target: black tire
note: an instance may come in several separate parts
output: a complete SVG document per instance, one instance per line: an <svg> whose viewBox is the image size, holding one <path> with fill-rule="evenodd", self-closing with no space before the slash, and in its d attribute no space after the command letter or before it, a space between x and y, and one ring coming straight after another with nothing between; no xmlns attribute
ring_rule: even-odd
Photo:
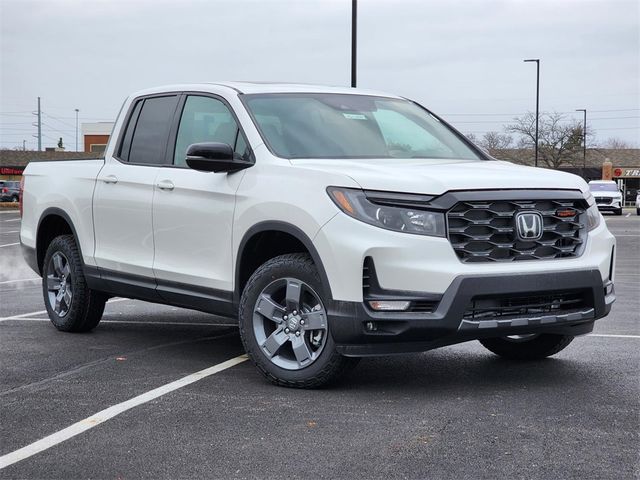
<svg viewBox="0 0 640 480"><path fill-rule="evenodd" d="M318 357L309 365L298 370L289 370L274 364L259 346L254 329L254 309L259 296L268 285L277 280L293 277L309 285L318 295L325 306L332 301L324 290L318 271L310 256L302 253L280 255L268 261L255 271L244 288L239 307L239 321L240 335L247 354L262 374L272 383L281 386L295 388L316 388L331 382L358 363L359 359L341 356L335 349L335 344L328 327L324 346Z"/></svg>
<svg viewBox="0 0 640 480"><path fill-rule="evenodd" d="M12 195L12 200L10 200L14 203L18 203L19 201L19 196L15 195L13 197Z"/></svg>
<svg viewBox="0 0 640 480"><path fill-rule="evenodd" d="M574 338L574 336L549 334L541 334L529 339L510 339L506 337L483 339L479 340L483 346L495 354L508 359L517 360L537 360L554 355L568 346Z"/></svg>
<svg viewBox="0 0 640 480"><path fill-rule="evenodd" d="M83 273L82 262L74 237L70 235L64 235L54 238L47 249L42 270L42 284L44 300L50 320L58 330L68 332L88 332L97 326L103 314L105 304L108 298L105 294L93 291L88 287ZM50 275L56 276L55 268L51 259L57 254L67 260L68 269L67 282L72 292L72 297L64 312L57 313L51 303L49 296L51 292L48 287Z"/></svg>
<svg viewBox="0 0 640 480"><path fill-rule="evenodd" d="M622 208L619 209L615 211L615 215L620 216L621 216L623 212Z"/></svg>
<svg viewBox="0 0 640 480"><path fill-rule="evenodd" d="M636 214L640 216L640 208L637 208L636 210Z"/></svg>

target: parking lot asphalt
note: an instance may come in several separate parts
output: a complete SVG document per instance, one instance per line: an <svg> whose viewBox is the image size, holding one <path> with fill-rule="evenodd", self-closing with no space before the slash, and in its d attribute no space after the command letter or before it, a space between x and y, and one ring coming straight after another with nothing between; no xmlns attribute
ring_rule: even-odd
<svg viewBox="0 0 640 480"><path fill-rule="evenodd" d="M0 212L0 458L20 450L25 458L0 470L0 478L153 478L360 478L543 479L568 478L627 479L640 478L640 216L606 216L606 223L617 238L616 303L610 316L597 322L593 335L581 337L555 357L538 362L513 363L499 359L475 341L424 353L362 360L358 367L328 389L305 391L270 386L245 360L234 320L176 308L123 299L111 300L99 327L89 334L59 333L46 319L39 280L22 260L18 244L19 218L16 212ZM224 370L208 369L231 359L240 363Z"/></svg>

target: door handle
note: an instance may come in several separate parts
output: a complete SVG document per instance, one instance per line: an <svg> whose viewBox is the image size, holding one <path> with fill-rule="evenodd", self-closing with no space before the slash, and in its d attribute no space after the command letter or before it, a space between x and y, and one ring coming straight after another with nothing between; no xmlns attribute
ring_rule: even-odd
<svg viewBox="0 0 640 480"><path fill-rule="evenodd" d="M157 188L161 189L162 190L166 190L170 191L174 189L175 187L173 183L169 180L164 180L160 181L156 184Z"/></svg>
<svg viewBox="0 0 640 480"><path fill-rule="evenodd" d="M118 182L118 178L114 175L108 175L102 179L104 183L109 184L115 184Z"/></svg>

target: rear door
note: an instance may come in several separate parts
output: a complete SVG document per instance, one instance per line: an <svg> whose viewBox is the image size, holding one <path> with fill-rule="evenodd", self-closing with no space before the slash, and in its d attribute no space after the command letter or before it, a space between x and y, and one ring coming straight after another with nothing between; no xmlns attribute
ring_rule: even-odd
<svg viewBox="0 0 640 480"><path fill-rule="evenodd" d="M108 276L107 270L134 283L137 276L142 284L153 284L153 263L154 249L152 219L152 206L156 177L167 160L167 144L174 115L180 98L178 94L171 94L139 98L132 104L121 141L116 147L113 157L106 159L105 165L98 176L94 199L94 217L96 244L95 256L97 265L103 272L103 277Z"/></svg>
<svg viewBox="0 0 640 480"><path fill-rule="evenodd" d="M205 309L209 309L206 302L225 301L230 299L233 283L232 260L232 224L235 202L235 194L245 171L230 174L195 171L186 166L186 152L189 145L201 142L217 142L226 143L234 147L237 157L250 159L251 155L244 135L231 109L221 98L199 94L187 94L184 100L175 134L175 143L169 147L173 164L162 169L157 179L153 208L154 239L155 245L154 272L160 294L173 303L179 303L179 294L195 295L201 297Z"/></svg>

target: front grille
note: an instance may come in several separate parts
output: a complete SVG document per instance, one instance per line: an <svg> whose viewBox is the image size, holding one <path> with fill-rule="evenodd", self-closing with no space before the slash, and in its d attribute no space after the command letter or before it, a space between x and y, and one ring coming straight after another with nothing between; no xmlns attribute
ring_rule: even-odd
<svg viewBox="0 0 640 480"><path fill-rule="evenodd" d="M596 204L601 205L606 205L611 203L612 199L613 198L607 197L595 197Z"/></svg>
<svg viewBox="0 0 640 480"><path fill-rule="evenodd" d="M542 293L533 295L487 296L474 297L468 306L464 314L464 320L492 320L517 317L529 317L550 314L562 314L589 308L588 301L588 292L578 290Z"/></svg>
<svg viewBox="0 0 640 480"><path fill-rule="evenodd" d="M512 261L569 258L580 255L586 234L584 219L585 208L582 200L499 200L495 201L460 201L447 212L448 226L448 237L457 255L462 262L505 262ZM523 241L516 236L515 214L522 211L531 211L540 213L543 218L543 233L541 239Z"/></svg>

